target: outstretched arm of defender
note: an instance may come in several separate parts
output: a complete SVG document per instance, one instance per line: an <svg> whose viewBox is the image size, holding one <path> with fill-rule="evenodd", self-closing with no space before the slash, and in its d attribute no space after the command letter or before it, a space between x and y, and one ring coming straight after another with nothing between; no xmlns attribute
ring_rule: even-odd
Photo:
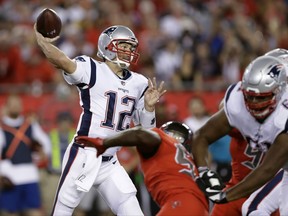
<svg viewBox="0 0 288 216"><path fill-rule="evenodd" d="M149 130L144 129L140 127L136 127L131 129L126 130L114 136L107 138L103 140L98 138L93 138L85 136L79 136L75 138L76 142L85 146L90 147L94 147L98 149L97 155L102 154L108 148L118 146L136 146L140 154L145 157L151 157L157 150L161 143L161 138L156 132Z"/></svg>

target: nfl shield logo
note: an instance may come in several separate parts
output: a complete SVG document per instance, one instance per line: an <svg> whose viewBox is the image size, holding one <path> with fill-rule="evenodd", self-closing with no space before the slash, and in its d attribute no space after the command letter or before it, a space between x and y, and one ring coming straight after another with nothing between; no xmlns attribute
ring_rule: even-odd
<svg viewBox="0 0 288 216"><path fill-rule="evenodd" d="M121 81L121 83L124 87L126 83L123 81Z"/></svg>

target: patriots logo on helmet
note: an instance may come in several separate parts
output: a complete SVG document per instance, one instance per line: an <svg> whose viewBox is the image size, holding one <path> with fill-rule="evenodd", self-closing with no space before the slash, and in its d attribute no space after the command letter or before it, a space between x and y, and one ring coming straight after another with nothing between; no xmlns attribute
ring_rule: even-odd
<svg viewBox="0 0 288 216"><path fill-rule="evenodd" d="M116 29L116 27L111 27L109 28L102 33L104 33L108 35L109 37Z"/></svg>
<svg viewBox="0 0 288 216"><path fill-rule="evenodd" d="M273 67L271 69L267 75L268 75L272 78L278 77L283 67L283 65L279 64L277 65L276 65Z"/></svg>

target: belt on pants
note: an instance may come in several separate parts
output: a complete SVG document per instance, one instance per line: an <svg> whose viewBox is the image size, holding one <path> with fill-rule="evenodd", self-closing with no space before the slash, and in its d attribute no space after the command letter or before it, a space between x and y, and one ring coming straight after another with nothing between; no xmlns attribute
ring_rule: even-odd
<svg viewBox="0 0 288 216"><path fill-rule="evenodd" d="M102 162L108 162L113 158L113 154L112 156L102 156ZM80 148L78 147L83 148L85 147L81 145L76 143L73 143L73 146L77 148Z"/></svg>
<svg viewBox="0 0 288 216"><path fill-rule="evenodd" d="M102 156L102 162L106 162L110 161L113 157L114 156Z"/></svg>

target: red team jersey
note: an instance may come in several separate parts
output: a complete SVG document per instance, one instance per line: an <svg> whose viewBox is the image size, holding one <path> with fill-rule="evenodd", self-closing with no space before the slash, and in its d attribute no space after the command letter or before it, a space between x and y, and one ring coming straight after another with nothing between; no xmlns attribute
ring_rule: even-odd
<svg viewBox="0 0 288 216"><path fill-rule="evenodd" d="M195 165L192 158L183 145L176 142L176 140L166 134L160 129L155 128L152 130L159 134L162 140L162 142L157 151L156 154L148 159L141 157L141 167L144 174L144 180L148 190L156 202L160 205L161 209L157 215L208 215L208 204L207 200L202 192L194 181L194 177L198 174L195 169Z"/></svg>
<svg viewBox="0 0 288 216"><path fill-rule="evenodd" d="M252 151L252 148L248 145L246 141L238 131L234 129L231 134L230 134L232 138L230 144L230 152L232 160L231 162L232 170L232 175L231 179L227 185L226 189L231 187L235 185L248 175L252 170L256 168L262 159L263 157L263 153L259 151ZM242 205L247 198L242 198L225 204L215 204L212 211L211 216L242 216L241 209Z"/></svg>
<svg viewBox="0 0 288 216"><path fill-rule="evenodd" d="M253 170L259 165L262 160L264 156L264 153L258 150L252 149L251 146L247 145L246 141L239 132L235 129L234 129L230 135L232 137L230 145L230 152L232 159L231 163L232 169L232 175L231 179L227 185L227 189L228 188L235 185L241 181L243 179Z"/></svg>

